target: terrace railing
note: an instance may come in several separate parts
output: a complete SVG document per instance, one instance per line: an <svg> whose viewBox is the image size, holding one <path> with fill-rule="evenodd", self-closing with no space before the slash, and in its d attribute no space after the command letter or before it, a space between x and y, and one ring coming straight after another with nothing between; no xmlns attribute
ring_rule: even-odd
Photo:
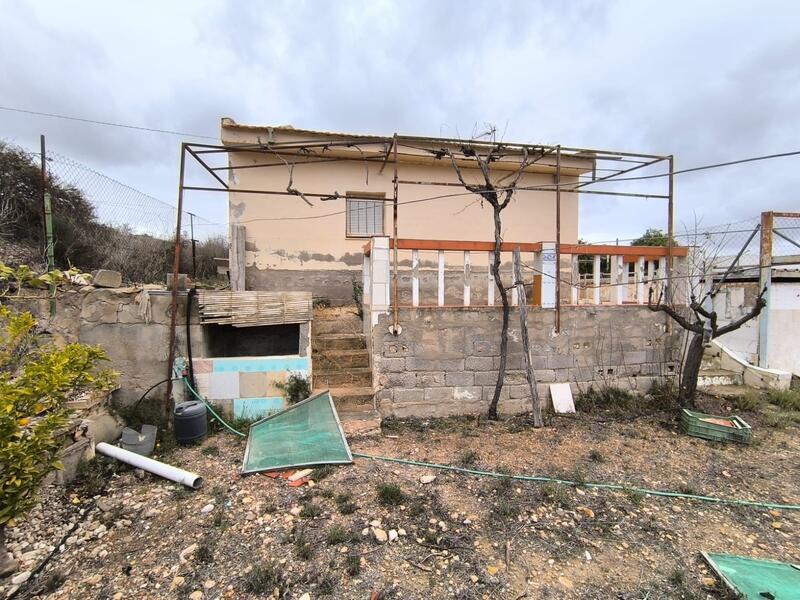
<svg viewBox="0 0 800 600"><path fill-rule="evenodd" d="M501 245L501 278L505 286L513 285L512 252L519 246L528 305L554 308L558 305L646 305L651 288L657 294L663 290L670 276L667 272L668 254L673 254L673 271L680 271L688 250L684 247L595 245L587 244L562 244L558 253L554 242L523 243L505 242ZM394 240L387 237L373 237L364 247L363 284L365 305L373 311L385 311L396 305L400 307L457 307L494 306L500 304L499 293L490 269L495 247L494 242L404 239L397 239L397 272L395 276ZM517 304L517 294L509 293L510 303Z"/></svg>

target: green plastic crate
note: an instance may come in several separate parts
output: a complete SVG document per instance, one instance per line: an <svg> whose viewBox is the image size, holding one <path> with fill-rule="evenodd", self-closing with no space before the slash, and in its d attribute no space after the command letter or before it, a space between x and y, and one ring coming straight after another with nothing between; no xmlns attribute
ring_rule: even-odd
<svg viewBox="0 0 800 600"><path fill-rule="evenodd" d="M750 444L752 440L752 429L742 418L736 415L727 417L707 414L683 409L681 419L682 430L688 435L714 441L733 442L744 444ZM719 423L709 422L708 419L713 419L730 421L735 426L728 426Z"/></svg>

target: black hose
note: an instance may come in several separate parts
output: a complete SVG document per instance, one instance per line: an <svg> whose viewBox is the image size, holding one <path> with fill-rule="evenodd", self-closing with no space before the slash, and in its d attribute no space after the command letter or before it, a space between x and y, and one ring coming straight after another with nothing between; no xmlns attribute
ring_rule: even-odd
<svg viewBox="0 0 800 600"><path fill-rule="evenodd" d="M188 366L188 379L192 388L196 389L196 385L194 377L193 366L190 326L191 311L193 299L196 294L196 288L190 288L187 294L186 313L186 320L185 324L186 328L187 358Z"/></svg>
<svg viewBox="0 0 800 600"><path fill-rule="evenodd" d="M146 390L141 396L132 406L137 406L149 393L151 391L158 386L171 380L178 380L181 378L166 378L156 383Z"/></svg>

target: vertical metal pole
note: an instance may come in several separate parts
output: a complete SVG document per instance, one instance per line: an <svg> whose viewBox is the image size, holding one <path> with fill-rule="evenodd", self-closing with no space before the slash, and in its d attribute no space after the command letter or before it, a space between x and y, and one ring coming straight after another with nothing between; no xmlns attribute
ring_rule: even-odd
<svg viewBox="0 0 800 600"><path fill-rule="evenodd" d="M192 279L196 281L196 239L194 238L193 219L195 215L189 211L188 213L190 220L190 230L192 258Z"/></svg>
<svg viewBox="0 0 800 600"><path fill-rule="evenodd" d="M54 257L54 243L51 196L47 188L46 144L43 133L40 137L41 156L40 154L41 165L42 187L43 217L43 222L45 238L45 249L47 264L47 272L51 271L55 268ZM50 284L50 294L49 311L51 316L55 315L56 307L54 298L56 289L55 284Z"/></svg>
<svg viewBox="0 0 800 600"><path fill-rule="evenodd" d="M759 316L758 357L758 367L769 368L769 322L772 262L774 213L770 212L761 213L759 268L759 292L766 288L765 298L767 305Z"/></svg>
<svg viewBox="0 0 800 600"><path fill-rule="evenodd" d="M674 156L670 156L668 160L669 171L668 184L668 213L667 236L667 250L666 273L666 287L665 298L668 303L672 300L672 295L673 255L674 217Z"/></svg>
<svg viewBox="0 0 800 600"><path fill-rule="evenodd" d="M182 143L181 148L178 189L174 249L174 255L171 302L169 341L167 372L167 395L165 405L165 413L167 417L167 422L171 424L171 405L173 364L175 359L175 350L177 315L178 280L180 262L181 238L181 225L183 198L185 165L186 144Z"/></svg>
<svg viewBox="0 0 800 600"><path fill-rule="evenodd" d="M561 185L561 148L559 144L556 149L556 258L556 284L555 297L556 307L555 330L556 334L560 332L561 318L561 266L560 262L561 258L561 192L560 183Z"/></svg>
<svg viewBox="0 0 800 600"><path fill-rule="evenodd" d="M392 290L393 328L392 332L395 336L399 334L398 294L398 142L397 135L395 132L393 142L394 146L393 151L394 166L393 189L393 267Z"/></svg>

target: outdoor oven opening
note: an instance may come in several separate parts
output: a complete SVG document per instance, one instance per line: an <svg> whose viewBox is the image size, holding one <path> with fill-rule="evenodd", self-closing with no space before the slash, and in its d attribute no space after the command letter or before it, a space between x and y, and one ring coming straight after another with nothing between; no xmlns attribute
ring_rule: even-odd
<svg viewBox="0 0 800 600"><path fill-rule="evenodd" d="M300 353L300 324L285 324L249 327L235 327L231 325L210 324L204 326L204 336L206 356L210 358L242 357L249 356L254 357L296 355Z"/></svg>

